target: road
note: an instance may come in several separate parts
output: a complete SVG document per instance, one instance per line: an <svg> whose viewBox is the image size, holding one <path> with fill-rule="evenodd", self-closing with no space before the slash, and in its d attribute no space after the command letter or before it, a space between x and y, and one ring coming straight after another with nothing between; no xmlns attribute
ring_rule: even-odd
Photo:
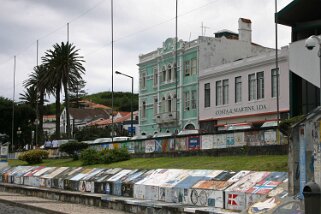
<svg viewBox="0 0 321 214"><path fill-rule="evenodd" d="M72 213L77 214L89 214L93 213L98 214L128 214L125 212L115 210L96 207L84 206L86 205L69 203L53 200L41 198L22 195L14 193L4 192L0 191L0 214L45 214L43 213L52 214Z"/></svg>

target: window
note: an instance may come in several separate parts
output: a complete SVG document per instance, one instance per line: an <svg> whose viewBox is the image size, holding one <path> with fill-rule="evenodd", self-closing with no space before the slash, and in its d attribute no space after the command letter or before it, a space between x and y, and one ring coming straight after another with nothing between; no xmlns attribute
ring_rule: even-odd
<svg viewBox="0 0 321 214"><path fill-rule="evenodd" d="M205 107L210 107L210 83L206 83L205 85L204 83L204 107L207 108Z"/></svg>
<svg viewBox="0 0 321 214"><path fill-rule="evenodd" d="M146 103L144 100L142 103L142 113L141 111L142 118L145 118L146 116Z"/></svg>
<svg viewBox="0 0 321 214"><path fill-rule="evenodd" d="M169 96L167 100L167 108L168 112L172 112L172 100L170 96Z"/></svg>
<svg viewBox="0 0 321 214"><path fill-rule="evenodd" d="M178 70L176 69L178 69L176 65L176 63L174 63L173 66L172 70L173 76L172 78L174 82L174 79L176 82L176 78L177 72Z"/></svg>
<svg viewBox="0 0 321 214"><path fill-rule="evenodd" d="M165 82L166 80L166 69L167 68L163 67L162 72L162 77L161 78L162 82Z"/></svg>
<svg viewBox="0 0 321 214"><path fill-rule="evenodd" d="M189 91L185 91L184 94L184 109L186 110L190 110L190 92Z"/></svg>
<svg viewBox="0 0 321 214"><path fill-rule="evenodd" d="M172 79L172 69L171 65L168 65L168 70L166 71L168 71L167 76L167 80L169 83Z"/></svg>
<svg viewBox="0 0 321 214"><path fill-rule="evenodd" d="M154 98L154 102L153 106L154 110L154 116L158 115L157 114L158 100L155 96Z"/></svg>
<svg viewBox="0 0 321 214"><path fill-rule="evenodd" d="M239 77L235 77L235 103L237 103L242 101L242 80L240 75Z"/></svg>
<svg viewBox="0 0 321 214"><path fill-rule="evenodd" d="M222 81L216 81L216 105L222 105Z"/></svg>
<svg viewBox="0 0 321 214"><path fill-rule="evenodd" d="M229 83L228 79L224 80L223 81L223 104L228 104L229 94Z"/></svg>
<svg viewBox="0 0 321 214"><path fill-rule="evenodd" d="M184 64L184 72L185 76L190 76L191 72L191 70L190 61L185 61Z"/></svg>
<svg viewBox="0 0 321 214"><path fill-rule="evenodd" d="M159 85L158 84L158 72L157 68L154 68L153 84L155 86Z"/></svg>
<svg viewBox="0 0 321 214"><path fill-rule="evenodd" d="M279 81L277 81L278 79L278 69L272 69L271 72L271 91L272 89L271 93L272 97L276 97L277 95L277 86L279 86L280 86ZM279 91L280 91L280 87L279 87Z"/></svg>
<svg viewBox="0 0 321 214"><path fill-rule="evenodd" d="M257 99L263 99L264 97L264 72L262 71L263 72L258 72L257 75Z"/></svg>
<svg viewBox="0 0 321 214"><path fill-rule="evenodd" d="M193 90L191 93L191 107L192 109L196 109L197 102L196 99L197 94L196 96L196 90Z"/></svg>
<svg viewBox="0 0 321 214"><path fill-rule="evenodd" d="M146 72L142 73L141 82L141 89L145 89L146 87L146 73L144 73Z"/></svg>
<svg viewBox="0 0 321 214"><path fill-rule="evenodd" d="M252 74L248 75L248 95L249 97L248 96L249 101L257 99L256 98L256 83L255 74Z"/></svg>
<svg viewBox="0 0 321 214"><path fill-rule="evenodd" d="M192 75L197 73L197 63L196 58L193 58L191 61L191 73Z"/></svg>
<svg viewBox="0 0 321 214"><path fill-rule="evenodd" d="M160 109L161 107L160 112L163 113L165 112L165 104L166 100L165 97L163 97L161 102L160 105Z"/></svg>

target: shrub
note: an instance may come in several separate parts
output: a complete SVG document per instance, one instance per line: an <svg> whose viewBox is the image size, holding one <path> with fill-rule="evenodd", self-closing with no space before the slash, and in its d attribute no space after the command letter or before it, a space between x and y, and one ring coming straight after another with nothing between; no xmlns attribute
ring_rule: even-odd
<svg viewBox="0 0 321 214"><path fill-rule="evenodd" d="M59 150L62 152L64 152L73 157L74 160L77 160L78 158L78 154L82 151L88 148L88 144L81 142L72 142L74 141L70 142L60 145Z"/></svg>
<svg viewBox="0 0 321 214"><path fill-rule="evenodd" d="M125 148L120 148L122 149L114 148L116 149L108 150L103 150L100 152L101 154L102 163L106 164L123 161L131 159L127 149Z"/></svg>
<svg viewBox="0 0 321 214"><path fill-rule="evenodd" d="M43 150L30 150L25 152L24 152L20 155L19 155L18 159L24 161L25 161L29 164L35 164L42 163L42 160L48 158L49 153L47 151Z"/></svg>
<svg viewBox="0 0 321 214"><path fill-rule="evenodd" d="M281 132L286 135L289 136L290 136L291 130L291 126L299 122L303 119L304 119L304 115L298 115L300 116L291 117L293 118L286 119L280 122L279 127Z"/></svg>
<svg viewBox="0 0 321 214"><path fill-rule="evenodd" d="M82 151L80 155L80 159L82 160L83 164L84 165L88 165L97 164L102 162L101 159L99 152L94 149L89 148L87 149Z"/></svg>
<svg viewBox="0 0 321 214"><path fill-rule="evenodd" d="M126 148L122 148L120 149L115 149L109 150L107 149L100 151L99 152L93 149L87 149L82 152L81 151L80 159L82 160L83 164L83 165L100 164L98 163L104 164L108 164L121 161L128 160L130 159L130 156Z"/></svg>

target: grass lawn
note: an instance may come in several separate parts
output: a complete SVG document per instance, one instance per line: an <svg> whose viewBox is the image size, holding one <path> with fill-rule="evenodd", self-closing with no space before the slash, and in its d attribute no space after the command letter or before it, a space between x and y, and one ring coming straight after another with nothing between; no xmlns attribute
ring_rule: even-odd
<svg viewBox="0 0 321 214"><path fill-rule="evenodd" d="M116 167L133 169L136 168L143 169L166 168L191 169L210 169L235 170L270 171L287 171L287 162L288 158L287 155L268 155L264 156L227 156L223 157L201 156L179 157L172 158L168 157L154 158L136 158L126 161L110 164L101 164L84 166L90 168L116 168ZM62 166L73 167L82 166L82 161L74 161L71 159L49 159L44 161L41 165L50 166L55 166L59 167ZM16 160L9 160L9 165L13 166L20 165L28 165L27 163L22 161Z"/></svg>

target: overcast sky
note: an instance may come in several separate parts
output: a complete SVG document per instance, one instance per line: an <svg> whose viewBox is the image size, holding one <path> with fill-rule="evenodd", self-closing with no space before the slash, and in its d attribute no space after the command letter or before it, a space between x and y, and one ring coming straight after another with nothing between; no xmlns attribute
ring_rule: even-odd
<svg viewBox="0 0 321 214"><path fill-rule="evenodd" d="M45 51L52 48L53 44L67 41L67 23L70 23L69 35L70 41L80 50L80 54L84 56L86 72L84 78L87 83L86 90L89 94L104 91L111 91L111 5L110 0L1 0L0 13L0 95L12 99L13 95L13 77L14 63L13 56L16 55L16 87L15 100L19 100L20 94L24 91L23 82L33 70L37 60L37 40L39 40L39 64ZM127 74L134 76L134 91L138 93L138 56L152 51L162 46L162 42L168 38L175 36L175 0L114 0L114 69ZM178 38L187 41L195 39L202 34L201 25L207 26L205 36L213 36L214 32L224 29L238 32L238 17L247 18L252 20L252 41L260 45L275 48L274 14L275 8L273 0L178 0ZM131 91L131 79L114 74L114 91ZM290 28L279 25L279 47L290 44ZM287 5L291 0L278 0L278 11Z"/></svg>

